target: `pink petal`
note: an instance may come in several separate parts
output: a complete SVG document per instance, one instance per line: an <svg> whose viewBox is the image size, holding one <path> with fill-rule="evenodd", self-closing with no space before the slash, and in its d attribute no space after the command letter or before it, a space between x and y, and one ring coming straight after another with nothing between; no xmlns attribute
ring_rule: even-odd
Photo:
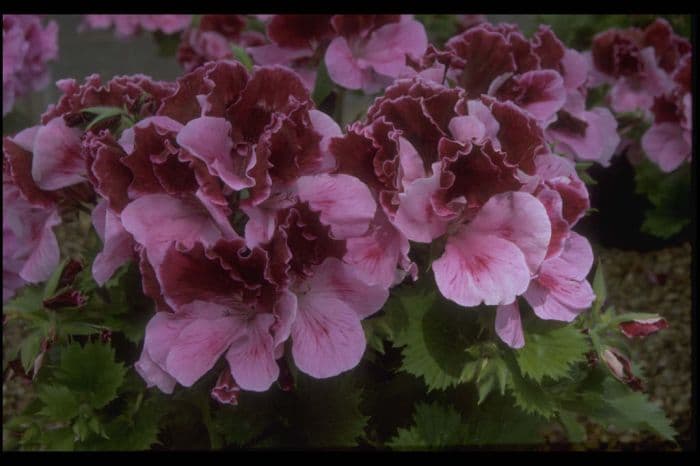
<svg viewBox="0 0 700 466"><path fill-rule="evenodd" d="M267 45L248 47L247 49L256 64L264 65L287 64L298 59L308 57L312 55L312 50L309 48L301 48L281 47L275 44L267 44Z"/></svg>
<svg viewBox="0 0 700 466"><path fill-rule="evenodd" d="M562 253L557 257L545 261L542 265L541 272L549 275L567 277L576 280L584 280L590 271L594 260L591 246L588 240L575 232L570 231L566 239Z"/></svg>
<svg viewBox="0 0 700 466"><path fill-rule="evenodd" d="M617 131L617 120L607 108L598 107L574 116L586 123L585 134L578 134L573 132L549 128L547 134L556 141L557 148L568 154L573 156L580 160L596 161L604 166L608 166L613 155L620 142L620 138Z"/></svg>
<svg viewBox="0 0 700 466"><path fill-rule="evenodd" d="M330 226L333 236L337 239L343 239L354 236L359 236L366 232L376 210L376 204L368 187L358 179L352 176L343 174L330 175L326 174L300 177L297 182L299 198L303 201L308 202L311 208L320 212L320 218L323 223Z"/></svg>
<svg viewBox="0 0 700 466"><path fill-rule="evenodd" d="M564 83L567 90L574 90L579 88L585 84L590 68L590 64L584 55L572 49L566 49L563 57L561 61L561 65L563 69L563 73Z"/></svg>
<svg viewBox="0 0 700 466"><path fill-rule="evenodd" d="M457 233L449 237L444 254L432 263L432 267L437 285L443 296L463 306L470 307L476 306L484 302L488 305L510 304L527 289L530 279L530 273L525 256L519 247L512 242L497 236L470 231L468 226L460 228Z"/></svg>
<svg viewBox="0 0 700 466"><path fill-rule="evenodd" d="M145 347L139 359L135 364L134 367L137 372L147 383L148 387L156 386L163 392L167 394L172 394L177 381L152 360Z"/></svg>
<svg viewBox="0 0 700 466"><path fill-rule="evenodd" d="M41 228L36 234L35 242L35 246L19 273L21 278L31 283L37 283L47 280L59 264L60 256L59 246L55 235L52 228L60 224L62 220L55 209L48 217Z"/></svg>
<svg viewBox="0 0 700 466"><path fill-rule="evenodd" d="M500 339L509 346L513 348L522 348L525 343L519 307L517 301L511 304L498 306L496 310L496 315L495 326L496 332Z"/></svg>
<svg viewBox="0 0 700 466"><path fill-rule="evenodd" d="M239 335L241 324L234 318L225 316L215 319L195 319L183 328L171 348L165 362L167 372L171 375L183 386L189 387L211 369L219 358L224 352Z"/></svg>
<svg viewBox="0 0 700 466"><path fill-rule="evenodd" d="M247 324L245 332L247 339L243 339L233 343L226 355L233 376L242 389L253 391L266 391L279 376L279 367L275 361L274 352L275 346L273 337L270 333L270 328L274 323L274 318L272 314L258 314L253 321Z"/></svg>
<svg viewBox="0 0 700 466"><path fill-rule="evenodd" d="M207 210L196 201L175 198L164 194L153 194L140 197L126 206L122 212L121 218L124 229L133 235L135 241L147 249L149 259L156 270L168 245L173 241L178 241L190 247L195 242L201 242L205 244L212 244L218 239L222 237L222 233L210 216Z"/></svg>
<svg viewBox="0 0 700 466"><path fill-rule="evenodd" d="M219 177L230 187L235 190L239 190L250 187L254 184L254 180L247 176L247 171L251 168L254 160L243 166L236 166L244 164L243 158L233 152L233 141L230 136L231 125L225 118L209 117L205 116L189 121L176 137L177 143L206 164L211 174ZM235 163L234 157L241 157L239 164Z"/></svg>
<svg viewBox="0 0 700 466"><path fill-rule="evenodd" d="M395 78L406 68L406 54L417 58L424 53L428 45L427 36L424 26L416 20L409 20L396 23L386 24L373 32L362 53L362 58L371 64L372 68L378 73Z"/></svg>
<svg viewBox="0 0 700 466"><path fill-rule="evenodd" d="M341 37L336 37L327 48L325 56L325 61L328 73L331 79L338 84L349 89L362 89L364 80L363 71L357 64L345 38Z"/></svg>
<svg viewBox="0 0 700 466"><path fill-rule="evenodd" d="M361 237L348 239L346 243L347 251L343 261L353 266L355 274L366 283L370 285L380 285L387 289L397 280L397 267L403 259L408 260L409 243L406 237L390 224L383 211L378 210L369 232Z"/></svg>
<svg viewBox="0 0 700 466"><path fill-rule="evenodd" d="M400 136L398 141L399 143L399 158L401 170L401 182L403 186L406 186L407 184L420 178L424 178L426 174L422 158L420 156L414 146L406 139Z"/></svg>
<svg viewBox="0 0 700 466"><path fill-rule="evenodd" d="M330 151L329 146L332 138L342 136L342 132L338 124L328 115L317 110L309 110L309 116L312 124L315 131L321 134L322 138L319 145L322 156L321 162L317 168L318 172L332 172L336 167L337 163L334 156Z"/></svg>
<svg viewBox="0 0 700 466"><path fill-rule="evenodd" d="M433 167L433 173L430 177L418 179L408 185L403 193L399 194L400 202L399 207L393 220L393 224L410 240L419 242L428 243L445 233L448 219L438 215L432 203L432 197L440 187L439 164L435 163Z"/></svg>
<svg viewBox="0 0 700 466"><path fill-rule="evenodd" d="M538 317L545 320L553 320L571 322L581 313L585 311L592 303L596 297L587 281L579 281L564 277L560 277L555 280L539 281L533 281L524 296Z"/></svg>
<svg viewBox="0 0 700 466"><path fill-rule="evenodd" d="M684 137L684 131L680 125L668 122L655 124L646 132L642 138L642 147L650 159L657 164L662 171L667 172L671 172L680 166L684 161L688 159L691 153L691 146Z"/></svg>
<svg viewBox="0 0 700 466"><path fill-rule="evenodd" d="M301 284L305 291L298 292L299 306L297 317L292 328L292 353L297 367L304 372L316 378L330 377L355 367L361 359L366 345L364 333L360 321L361 317L371 314L380 308L388 297L388 291L380 287L369 287L352 276L345 265L334 259L327 259L319 268L313 278L307 283Z"/></svg>
<svg viewBox="0 0 700 466"><path fill-rule="evenodd" d="M125 230L116 214L107 207L108 201L102 200L95 208L92 213L92 220L98 234L102 240L104 245L102 251L96 256L92 266L92 273L96 282L101 286L107 281L120 266L132 258L134 251L133 249L134 245L131 235Z"/></svg>
<svg viewBox="0 0 700 466"><path fill-rule="evenodd" d="M526 90L525 94L520 100L519 105L530 113L540 121L549 121L564 104L566 97L566 90L564 86L564 82L560 74L552 70L535 70L524 73L516 78L518 85Z"/></svg>
<svg viewBox="0 0 700 466"><path fill-rule="evenodd" d="M45 126L40 127L35 136L32 165L32 176L39 187L45 190L54 190L85 181L87 169L86 164L80 152L80 130L67 127L62 117L56 117Z"/></svg>
<svg viewBox="0 0 700 466"><path fill-rule="evenodd" d="M470 142L478 142L484 139L486 132L486 126L477 117L469 115L470 116L458 116L453 118L450 121L448 128L455 139L463 143Z"/></svg>
<svg viewBox="0 0 700 466"><path fill-rule="evenodd" d="M468 231L484 235L496 236L514 243L524 254L525 260L533 273L537 270L544 259L551 237L551 225L545 208L542 203L533 196L523 192L506 192L492 197L482 208L474 219L467 227Z"/></svg>

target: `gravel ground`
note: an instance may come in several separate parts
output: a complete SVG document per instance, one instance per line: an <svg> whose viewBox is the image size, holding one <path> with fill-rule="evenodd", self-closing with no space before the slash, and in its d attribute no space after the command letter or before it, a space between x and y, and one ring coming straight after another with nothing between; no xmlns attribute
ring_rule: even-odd
<svg viewBox="0 0 700 466"><path fill-rule="evenodd" d="M648 253L612 250L597 250L596 255L601 258L606 275L609 299L619 312L657 312L668 320L670 327L657 334L633 343L632 357L645 374L646 391L660 404L673 421L674 426L679 433L679 446L663 442L650 435L638 435L627 432L606 431L592 424L587 426L588 441L582 445L557 444L553 449L596 450L670 450L680 449L689 444L691 420L691 291L690 280L691 248L689 243L679 247ZM31 383L21 378L17 377L3 384L3 403L4 419L9 419L23 408L31 395ZM20 337L19 332L6 329L3 335L3 346L16 343ZM558 436L555 432L552 438L554 442Z"/></svg>

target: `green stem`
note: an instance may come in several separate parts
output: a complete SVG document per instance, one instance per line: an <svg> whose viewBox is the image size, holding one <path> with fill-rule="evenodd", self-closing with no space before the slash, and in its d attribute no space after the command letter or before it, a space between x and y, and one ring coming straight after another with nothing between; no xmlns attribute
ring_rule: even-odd
<svg viewBox="0 0 700 466"><path fill-rule="evenodd" d="M334 111L334 118L337 123L342 126L343 108L345 93L345 88L338 88L336 92L336 99Z"/></svg>

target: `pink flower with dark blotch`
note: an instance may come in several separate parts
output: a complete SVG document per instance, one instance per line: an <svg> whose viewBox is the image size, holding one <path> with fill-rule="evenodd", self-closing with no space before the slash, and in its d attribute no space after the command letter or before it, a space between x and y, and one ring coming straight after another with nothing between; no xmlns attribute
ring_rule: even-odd
<svg viewBox="0 0 700 466"><path fill-rule="evenodd" d="M266 41L262 34L254 31L245 31L245 18L240 15L202 15L198 27L188 28L183 35L177 53L177 58L186 71L190 71L210 61L233 58L232 45L243 47L251 47L263 45Z"/></svg>
<svg viewBox="0 0 700 466"><path fill-rule="evenodd" d="M238 190L246 188L250 190L250 196L244 204L254 206L286 190L299 176L325 172L331 169L333 162L327 151L328 139L340 133L340 129L329 117L314 109L308 93L298 76L290 70L279 66L256 68L249 79L240 64L234 64L238 72L243 73L240 83L225 94L233 103L223 108L220 100L215 102L221 112L205 107L202 111L206 116L190 120L178 135L177 142L196 158L205 163L211 174L218 177L231 189ZM232 86L231 81L218 84L225 89ZM192 73L200 73L200 68Z"/></svg>
<svg viewBox="0 0 700 466"><path fill-rule="evenodd" d="M12 108L16 99L29 92L40 90L48 84L49 78L47 63L57 58L58 52L58 27L55 21L50 21L43 27L41 17L34 15L3 15L3 115L7 114Z"/></svg>
<svg viewBox="0 0 700 466"><path fill-rule="evenodd" d="M692 156L692 109L691 92L684 91L684 87L679 85L672 91L656 98L651 109L654 119L652 126L648 129L641 139L642 147L649 158L664 172L670 172L676 169Z"/></svg>
<svg viewBox="0 0 700 466"><path fill-rule="evenodd" d="M142 358L147 366L151 360L162 372L155 370L146 372L146 380L156 384L163 371L184 386L189 386L211 368L221 355L225 353L235 382L244 390L264 391L276 380L279 370L275 360L282 355L284 342L289 336L291 325L296 313L296 297L283 287L284 271L279 269L285 257L258 247L248 248L242 239L222 240L206 249L199 242L189 248L177 242L171 244L165 253L157 274L165 298L176 312L158 312L147 328Z"/></svg>
<svg viewBox="0 0 700 466"><path fill-rule="evenodd" d="M156 32L156 31L168 34L173 34L184 30L191 22L191 15L174 15L167 14L163 15L84 15L81 29L96 29L100 30L107 29L114 27L117 37L124 38L129 38L143 31Z"/></svg>
<svg viewBox="0 0 700 466"><path fill-rule="evenodd" d="M421 23L407 16L388 23L374 21L360 27L349 27L350 18L340 15L333 18L332 24L339 36L332 40L325 53L325 61L329 76L334 82L348 89L361 89L367 93L373 93L386 86L406 71L406 56L416 59L424 53L427 47L427 35Z"/></svg>
<svg viewBox="0 0 700 466"><path fill-rule="evenodd" d="M585 96L576 91L572 91L566 105L556 114L556 120L549 125L546 133L549 140L553 142L555 151L572 157L578 160L597 162L604 166L608 166L620 142L620 138L617 129L617 121L614 116L606 107L596 107L590 110L585 109Z"/></svg>
<svg viewBox="0 0 700 466"><path fill-rule="evenodd" d="M603 80L613 85L609 95L611 107L617 112L648 111L653 104L654 98L670 90L672 83L670 76L691 52L691 45L687 40L676 35L666 20L659 18L643 30L638 28L612 29L600 33L594 37L591 50L592 64Z"/></svg>
<svg viewBox="0 0 700 466"><path fill-rule="evenodd" d="M47 280L51 274L58 265L60 256L59 247L52 228L62 223L56 206L44 206L29 202L9 177L3 174L3 303L13 297L16 290L28 283L37 283Z"/></svg>
<svg viewBox="0 0 700 466"><path fill-rule="evenodd" d="M84 82L80 85L75 79L67 79L59 80L56 84L63 94L56 105L51 104L42 116L42 124L46 124L58 116L62 116L70 128L88 122L87 114L81 112L84 108L93 107L112 107L125 108L130 114L143 118L154 115L160 106L164 98L172 94L176 87L174 83L153 80L147 76L138 74L129 76L117 76L103 84L99 75L94 74L85 78ZM96 124L90 131L97 132L105 126Z"/></svg>

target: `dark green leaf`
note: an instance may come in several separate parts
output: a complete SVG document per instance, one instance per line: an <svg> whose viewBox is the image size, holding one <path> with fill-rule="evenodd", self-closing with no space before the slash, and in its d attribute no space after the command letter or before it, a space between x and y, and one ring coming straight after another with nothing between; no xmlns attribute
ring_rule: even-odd
<svg viewBox="0 0 700 466"><path fill-rule="evenodd" d="M43 295L44 299L50 298L56 293L58 284L62 273L69 259L65 257L58 266L52 273L47 281L45 286Z"/></svg>
<svg viewBox="0 0 700 466"><path fill-rule="evenodd" d="M567 376L571 365L578 362L585 360L585 355L590 349L587 339L578 329L571 325L557 326L537 320L530 324L525 326L525 344L523 348L514 351L522 374L540 383L545 376L555 380Z"/></svg>
<svg viewBox="0 0 700 466"><path fill-rule="evenodd" d="M330 78L326 69L325 60L321 60L318 67L316 76L315 85L312 94L312 98L316 106L320 106L323 101L328 97L333 89L333 83Z"/></svg>
<svg viewBox="0 0 700 466"><path fill-rule="evenodd" d="M409 429L398 429L398 435L387 444L394 449L435 449L459 446L464 444L465 428L461 416L452 406L444 406L435 403L433 404L419 404L416 408L414 419L414 425Z"/></svg>
<svg viewBox="0 0 700 466"><path fill-rule="evenodd" d="M35 360L39 353L41 348L41 343L44 336L40 333L36 332L25 337L20 347L20 354L22 366L27 374L31 369Z"/></svg>
<svg viewBox="0 0 700 466"><path fill-rule="evenodd" d="M78 415L79 402L68 387L61 385L42 385L38 390L38 398L45 404L39 413L50 418L53 421L69 421Z"/></svg>
<svg viewBox="0 0 700 466"><path fill-rule="evenodd" d="M114 349L107 345L94 342L89 342L82 347L76 343L71 344L62 351L60 364L56 376L58 380L83 397L95 408L100 408L116 397L117 391L124 379L125 371L123 364L114 361Z"/></svg>

